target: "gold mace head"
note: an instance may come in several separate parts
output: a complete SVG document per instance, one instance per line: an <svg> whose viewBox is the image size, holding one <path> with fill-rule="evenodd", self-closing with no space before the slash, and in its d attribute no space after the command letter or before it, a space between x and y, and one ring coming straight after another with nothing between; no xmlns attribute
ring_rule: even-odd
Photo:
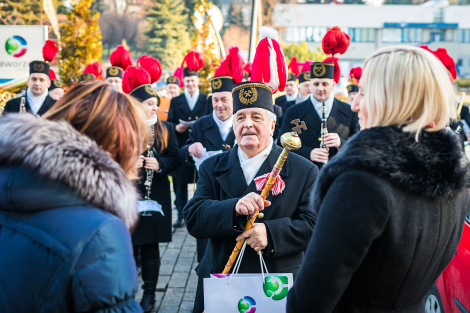
<svg viewBox="0 0 470 313"><path fill-rule="evenodd" d="M297 133L293 132L289 132L284 134L283 134L280 139L281 139L281 143L284 148L290 151L296 150L300 148L301 146L301 141Z"/></svg>

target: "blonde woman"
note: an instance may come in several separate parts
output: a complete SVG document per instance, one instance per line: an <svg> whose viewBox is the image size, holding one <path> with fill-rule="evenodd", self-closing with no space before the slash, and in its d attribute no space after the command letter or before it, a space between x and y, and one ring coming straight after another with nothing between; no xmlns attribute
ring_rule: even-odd
<svg viewBox="0 0 470 313"><path fill-rule="evenodd" d="M461 234L465 216L469 206L468 179L469 164L461 150L457 136L446 127L453 110L454 96L448 73L440 61L428 51L411 47L388 47L379 50L366 60L359 93L351 107L358 113L361 132L349 140L334 159L325 166L316 183L314 194L314 206L317 216L314 232L296 281L288 297L287 312L407 312L423 312L423 298L454 255Z"/></svg>

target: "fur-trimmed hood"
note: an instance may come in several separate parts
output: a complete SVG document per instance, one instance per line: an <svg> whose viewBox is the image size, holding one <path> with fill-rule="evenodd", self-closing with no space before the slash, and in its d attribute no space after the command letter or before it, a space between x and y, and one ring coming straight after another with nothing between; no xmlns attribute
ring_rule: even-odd
<svg viewBox="0 0 470 313"><path fill-rule="evenodd" d="M388 181L394 186L410 192L430 198L447 197L458 194L463 189L470 187L470 166L467 158L462 151L461 144L456 134L447 128L436 132L422 131L419 136L419 141L415 140L415 133L404 132L398 127L390 126L388 127L377 127L364 130L352 137L333 159L323 168L316 182L314 194L315 208L318 209L326 193L336 177L348 171L358 170L370 173Z"/></svg>
<svg viewBox="0 0 470 313"><path fill-rule="evenodd" d="M136 224L138 217L137 205L138 195L134 185L126 178L126 174L110 154L98 146L96 142L78 132L66 122L58 122L50 121L28 114L10 114L0 119L0 166L16 165L33 170L48 181L64 184L90 205L97 207L113 214L122 219L128 229L132 229ZM23 197L29 197L26 193Z"/></svg>

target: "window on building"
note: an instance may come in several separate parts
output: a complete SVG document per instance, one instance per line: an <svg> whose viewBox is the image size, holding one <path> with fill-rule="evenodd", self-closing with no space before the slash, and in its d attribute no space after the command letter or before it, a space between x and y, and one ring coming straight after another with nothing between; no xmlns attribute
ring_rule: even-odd
<svg viewBox="0 0 470 313"><path fill-rule="evenodd" d="M454 38L454 30L452 29L446 29L444 33L445 33L445 41L449 41L452 42Z"/></svg>
<svg viewBox="0 0 470 313"><path fill-rule="evenodd" d="M423 29L421 28L406 28L402 29L402 34L403 42L422 42L423 40Z"/></svg>
<svg viewBox="0 0 470 313"><path fill-rule="evenodd" d="M457 32L457 42L462 42L462 43L466 42L470 42L470 29L459 29Z"/></svg>
<svg viewBox="0 0 470 313"><path fill-rule="evenodd" d="M306 41L309 42L313 42L313 27L306 27Z"/></svg>
<svg viewBox="0 0 470 313"><path fill-rule="evenodd" d="M347 32L351 39L351 42L375 42L375 30L372 28L349 28L343 31Z"/></svg>
<svg viewBox="0 0 470 313"><path fill-rule="evenodd" d="M463 60L462 59L458 59L456 64L459 66L462 66L463 64Z"/></svg>
<svg viewBox="0 0 470 313"><path fill-rule="evenodd" d="M398 28L384 28L382 31L382 41L386 43L391 43L402 42L402 29Z"/></svg>

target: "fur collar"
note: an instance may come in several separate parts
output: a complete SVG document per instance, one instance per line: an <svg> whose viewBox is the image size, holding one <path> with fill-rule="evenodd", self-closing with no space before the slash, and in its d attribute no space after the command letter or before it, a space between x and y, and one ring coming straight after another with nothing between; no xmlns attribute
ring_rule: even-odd
<svg viewBox="0 0 470 313"><path fill-rule="evenodd" d="M359 170L375 175L388 181L393 185L416 194L431 198L443 196L450 197L470 186L469 172L470 168L468 159L462 151L460 140L452 131L446 129L436 132L421 131L418 142L415 138L415 133L403 132L400 128L391 126L371 128L361 131L349 140L339 152L321 171L315 186L315 207L319 208L322 200L335 178L347 171Z"/></svg>
<svg viewBox="0 0 470 313"><path fill-rule="evenodd" d="M94 141L78 132L71 126L65 122L55 122L42 119L29 114L10 114L0 119L0 164L20 164L32 169L51 181L57 181L66 185L73 190L83 199L92 205L114 214L123 220L128 229L132 229L136 224L138 217L138 212L136 207L138 195L133 185L117 162L113 160L110 154L99 147Z"/></svg>

